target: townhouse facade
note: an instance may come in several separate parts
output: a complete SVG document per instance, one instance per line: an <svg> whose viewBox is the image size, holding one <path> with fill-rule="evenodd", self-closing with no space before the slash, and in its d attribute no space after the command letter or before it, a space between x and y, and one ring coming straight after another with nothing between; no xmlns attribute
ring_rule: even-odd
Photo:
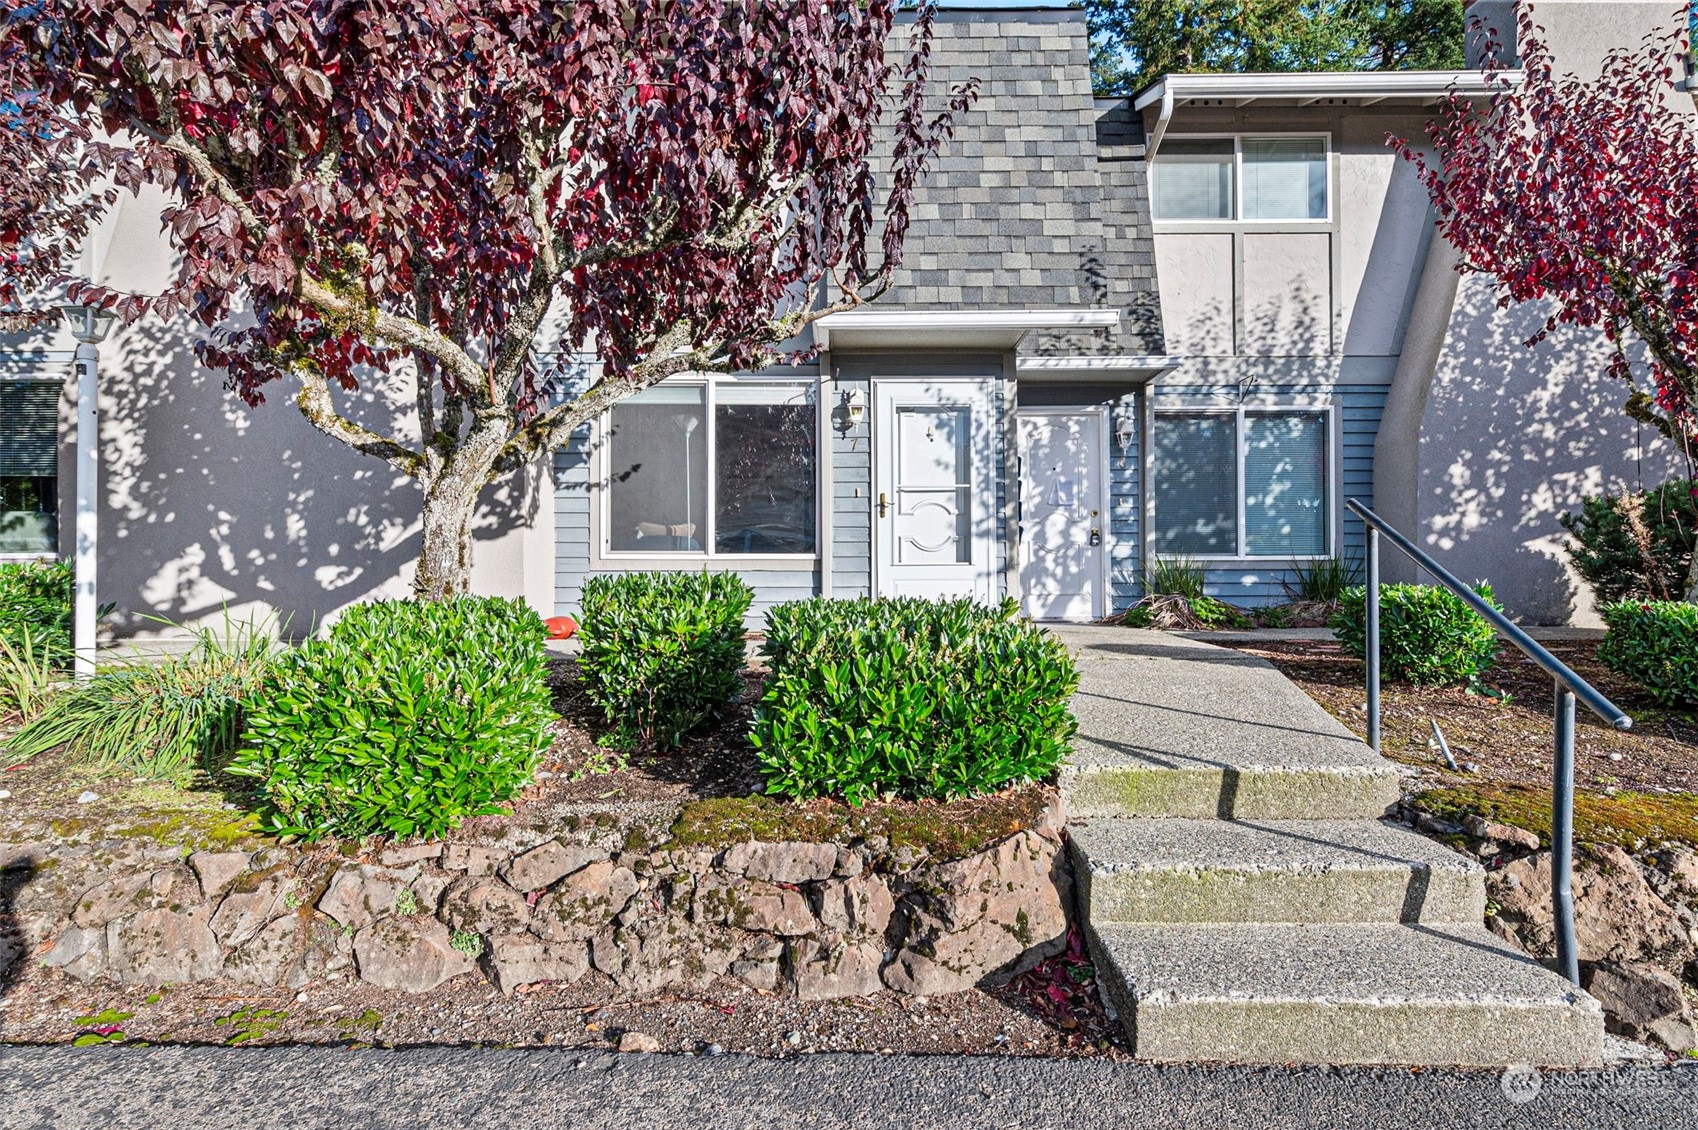
<svg viewBox="0 0 1698 1130"><path fill-rule="evenodd" d="M731 569L754 586L756 609L811 594L1011 597L1038 620L1097 620L1130 606L1155 560L1185 558L1206 570L1210 592L1239 605L1281 600L1308 564L1359 554L1362 534L1343 501L1361 498L1451 562L1458 573L1490 579L1510 610L1532 623L1587 622L1590 598L1564 565L1557 514L1601 489L1660 482L1683 468L1619 411L1624 392L1604 377L1602 342L1577 332L1530 351L1521 345L1541 312L1497 309L1488 283L1458 276L1413 173L1385 143L1389 135L1416 139L1444 96L1484 92L1479 73L1168 76L1128 99L1093 99L1083 12L1037 0L1028 8L945 7L932 56L940 85L977 76L983 91L921 189L897 286L874 306L816 323L817 361L762 373L681 376L623 402L564 449L487 493L477 529L476 587L525 599L546 614L573 613L587 575L627 569ZM189 327L134 325L105 346L100 397L100 588L126 634L210 616L276 614L295 635L353 601L405 594L417 540L415 487L313 432L283 398L249 411L194 361ZM65 550L75 437L68 337L0 338L0 557ZM109 285L151 289L169 258L156 233L159 198L125 198L85 253L85 270ZM1594 67L1603 43L1630 43L1667 14L1655 4L1547 4L1559 57ZM363 389L359 411L403 433L410 393L378 383Z"/></svg>

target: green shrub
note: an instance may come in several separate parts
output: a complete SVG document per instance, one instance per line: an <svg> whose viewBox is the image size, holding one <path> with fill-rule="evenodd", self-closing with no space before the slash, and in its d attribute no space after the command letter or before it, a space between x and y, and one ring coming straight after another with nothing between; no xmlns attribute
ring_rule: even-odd
<svg viewBox="0 0 1698 1130"><path fill-rule="evenodd" d="M1564 513L1558 519L1575 540L1566 547L1572 564L1590 586L1601 604L1625 600L1679 600L1683 595L1694 548L1698 541L1698 480L1679 479L1667 483L1648 492L1585 498L1579 515Z"/></svg>
<svg viewBox="0 0 1698 1130"><path fill-rule="evenodd" d="M1206 630L1249 626L1250 621L1234 607L1206 593L1206 569L1200 564L1183 556L1154 559L1146 577L1145 594L1121 615L1120 621L1124 626L1169 631Z"/></svg>
<svg viewBox="0 0 1698 1130"><path fill-rule="evenodd" d="M383 602L353 606L337 621L325 639L305 644L279 658L263 687L250 703L244 743L229 772L256 779L272 811L267 822L276 831L310 838L375 834L442 836L469 816L504 813L502 805L529 782L540 755L551 743L545 627L538 615L519 602L470 596L437 603Z"/></svg>
<svg viewBox="0 0 1698 1130"><path fill-rule="evenodd" d="M1609 631L1599 650L1599 657L1609 668L1637 682L1653 699L1664 705L1698 710L1698 605L1688 603L1626 601L1607 605L1600 610Z"/></svg>
<svg viewBox="0 0 1698 1130"><path fill-rule="evenodd" d="M1078 676L1064 644L1018 616L1013 600L991 609L968 600L937 602L911 598L844 600L814 599L776 606L768 613L764 654L772 670L756 712L752 738L769 792L796 798L839 796L854 806L886 794L914 798L950 798L980 794L1050 776L1065 756L1076 725L1069 704Z"/></svg>
<svg viewBox="0 0 1698 1130"><path fill-rule="evenodd" d="M26 723L6 744L10 756L20 761L65 744L73 757L101 769L155 779L177 779L197 768L216 769L235 750L243 729L243 701L259 687L271 662L273 647L270 638L245 625L231 628L221 634L210 629L197 630L195 646L185 654L156 661L142 659L111 666L47 699L36 717Z"/></svg>
<svg viewBox="0 0 1698 1130"><path fill-rule="evenodd" d="M745 659L745 616L754 595L744 580L731 573L655 572L595 576L586 581L582 601L580 669L589 698L603 709L620 745L645 747L677 745L683 736L719 714L743 689L741 674Z"/></svg>
<svg viewBox="0 0 1698 1130"><path fill-rule="evenodd" d="M1470 685L1495 663L1498 642L1493 626L1458 597L1443 588L1411 584L1381 584L1380 591L1381 673L1389 679L1427 685ZM1353 586L1342 594L1339 610L1328 623L1345 649L1360 658L1366 658L1366 586ZM1496 609L1497 605L1489 584L1480 581L1473 590Z"/></svg>
<svg viewBox="0 0 1698 1130"><path fill-rule="evenodd" d="M50 656L59 666L68 666L72 652L72 622L73 572L68 562L0 564L0 640L17 647L27 628L37 655Z"/></svg>

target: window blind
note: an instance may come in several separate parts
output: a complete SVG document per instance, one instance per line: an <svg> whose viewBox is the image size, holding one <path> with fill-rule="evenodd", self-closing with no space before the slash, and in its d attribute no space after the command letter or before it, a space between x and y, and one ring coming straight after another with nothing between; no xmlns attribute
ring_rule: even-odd
<svg viewBox="0 0 1698 1130"><path fill-rule="evenodd" d="M1320 138L1245 138L1242 143L1244 219L1264 220L1325 219L1327 214L1327 166L1325 141Z"/></svg>
<svg viewBox="0 0 1698 1130"><path fill-rule="evenodd" d="M1155 544L1159 553L1190 555L1237 555L1237 508L1236 417L1221 413L1157 413L1153 422L1153 463L1155 494Z"/></svg>
<svg viewBox="0 0 1698 1130"><path fill-rule="evenodd" d="M57 474L59 382L33 379L0 379L0 476L47 477Z"/></svg>
<svg viewBox="0 0 1698 1130"><path fill-rule="evenodd" d="M1229 138L1223 139L1172 139L1160 148L1154 162L1152 192L1153 215L1158 220L1233 219L1233 178L1234 142Z"/></svg>
<svg viewBox="0 0 1698 1130"><path fill-rule="evenodd" d="M1327 437L1326 416L1314 413L1249 414L1245 420L1244 485L1245 499L1245 541L1248 554L1262 556L1305 556L1325 554L1327 547Z"/></svg>

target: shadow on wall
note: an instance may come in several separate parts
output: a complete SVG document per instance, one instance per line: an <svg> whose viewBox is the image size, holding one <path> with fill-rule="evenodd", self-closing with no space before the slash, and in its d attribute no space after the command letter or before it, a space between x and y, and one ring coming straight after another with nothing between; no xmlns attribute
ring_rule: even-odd
<svg viewBox="0 0 1698 1130"><path fill-rule="evenodd" d="M1434 375L1421 427L1418 496L1422 542L1463 578L1488 577L1509 613L1533 624L1597 624L1590 592L1568 566L1559 514L1578 509L1581 497L1615 489L1651 487L1685 471L1681 456L1653 430L1628 419L1622 408L1629 389L1607 375L1608 348L1601 331L1563 327L1531 350L1523 344L1545 318L1532 303L1500 311L1489 279L1462 278L1447 338Z"/></svg>
<svg viewBox="0 0 1698 1130"><path fill-rule="evenodd" d="M377 459L359 455L311 428L292 403L293 389L280 382L268 388L268 403L252 410L224 388L222 374L199 365L188 325L150 323L121 332L103 349L101 393L101 599L117 604L112 623L120 637L166 630L150 616L178 622L222 617L226 609L237 619L274 614L291 637L305 636L334 611L364 599L406 596L419 545L419 488ZM485 491L475 528L480 592L511 590L488 544L534 522L539 509L539 475L526 472ZM375 378L341 403L361 422L414 443L417 430L409 375Z"/></svg>

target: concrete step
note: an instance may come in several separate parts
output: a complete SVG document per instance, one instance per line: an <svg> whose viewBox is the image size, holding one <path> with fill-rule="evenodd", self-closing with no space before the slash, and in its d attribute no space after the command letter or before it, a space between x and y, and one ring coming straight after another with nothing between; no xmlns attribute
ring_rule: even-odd
<svg viewBox="0 0 1698 1130"><path fill-rule="evenodd" d="M1248 819L1370 819L1380 816L1397 799L1400 770L1371 750L1264 660L1200 642L1126 628L1071 628L1064 637L1075 652L1081 682L1072 704L1080 724L1070 762L1061 773L1061 786L1071 815Z"/></svg>
<svg viewBox="0 0 1698 1130"><path fill-rule="evenodd" d="M1306 922L1311 923L1406 922L1479 924L1485 911L1484 871L1472 860L1403 826L1379 821L1242 821L1171 819L1099 819L1071 824L1069 830L1082 896L1091 921L1098 923Z"/></svg>
<svg viewBox="0 0 1698 1130"><path fill-rule="evenodd" d="M1093 923L1087 933L1100 981L1114 1004L1140 1058L1163 1061L1498 1066L1597 1066L1603 1055L1603 1015L1595 1000L1524 956L1511 952L1480 926L1240 924L1138 925Z"/></svg>

